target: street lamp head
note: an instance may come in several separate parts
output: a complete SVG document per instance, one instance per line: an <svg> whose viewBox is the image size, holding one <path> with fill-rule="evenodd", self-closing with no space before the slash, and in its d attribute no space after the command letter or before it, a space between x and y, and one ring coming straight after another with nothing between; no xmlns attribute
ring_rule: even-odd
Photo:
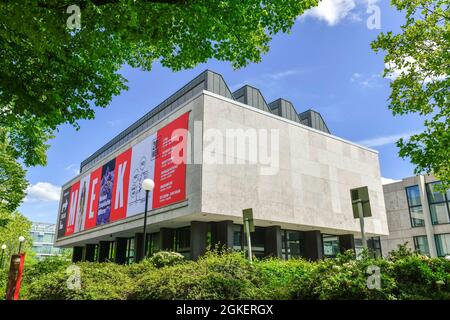
<svg viewBox="0 0 450 320"><path fill-rule="evenodd" d="M25 237L21 236L19 238L19 242L21 242L21 243L25 241Z"/></svg>
<svg viewBox="0 0 450 320"><path fill-rule="evenodd" d="M153 180L151 179L144 179L142 183L142 188L146 191L152 191L154 188L155 184Z"/></svg>
<svg viewBox="0 0 450 320"><path fill-rule="evenodd" d="M5 250L7 246L5 245L7 244L3 244L1 247L2 250Z"/></svg>

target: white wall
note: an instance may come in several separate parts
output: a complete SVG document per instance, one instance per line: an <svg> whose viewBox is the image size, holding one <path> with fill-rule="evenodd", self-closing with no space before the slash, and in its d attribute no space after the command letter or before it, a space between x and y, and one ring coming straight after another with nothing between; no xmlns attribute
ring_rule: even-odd
<svg viewBox="0 0 450 320"><path fill-rule="evenodd" d="M214 164L202 163L202 213L219 214L234 217L241 217L241 209L250 207L254 209L255 219L266 220L300 230L317 229L332 231L339 233L352 233L357 234L360 230L359 221L353 218L349 189L367 185L369 188L373 217L366 219L366 232L375 235L388 234L388 230L380 174L378 154L372 150L367 149L284 119L212 94L206 94L204 105L204 129L205 133L210 129L218 130L224 134L229 128L262 129L276 129L279 133L279 171L273 175L260 175L261 164ZM211 158L214 154L206 151L210 146L211 141L204 141L204 157ZM224 159L234 162L237 158L225 150L223 154ZM258 145L271 151L270 143L266 148L260 140Z"/></svg>

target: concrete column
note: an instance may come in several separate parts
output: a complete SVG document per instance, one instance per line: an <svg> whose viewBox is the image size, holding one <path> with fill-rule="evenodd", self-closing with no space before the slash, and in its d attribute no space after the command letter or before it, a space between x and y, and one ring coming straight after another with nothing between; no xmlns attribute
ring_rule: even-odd
<svg viewBox="0 0 450 320"><path fill-rule="evenodd" d="M190 252L192 260L197 260L199 256L203 255L206 251L206 247L208 226L208 222L192 221L190 229Z"/></svg>
<svg viewBox="0 0 450 320"><path fill-rule="evenodd" d="M127 238L116 238L115 243L115 254L114 261L119 264L124 264L126 263L127 247Z"/></svg>
<svg viewBox="0 0 450 320"><path fill-rule="evenodd" d="M229 220L225 220L227 221L213 222L211 224L212 244L213 248L218 247L219 249L224 248L233 248L234 244L233 221Z"/></svg>
<svg viewBox="0 0 450 320"><path fill-rule="evenodd" d="M265 256L268 256L280 258L282 257L282 244L281 227L279 226L271 226L265 228Z"/></svg>
<svg viewBox="0 0 450 320"><path fill-rule="evenodd" d="M143 252L144 242L144 238L143 233L136 233L135 236L135 243L134 241L135 248L134 246L136 261L142 261L144 258Z"/></svg>
<svg viewBox="0 0 450 320"><path fill-rule="evenodd" d="M85 249L85 255L84 260L90 262L95 262L95 258L96 244L86 244Z"/></svg>
<svg viewBox="0 0 450 320"><path fill-rule="evenodd" d="M82 261L83 257L83 247L79 246L75 246L77 247L73 247L72 262L74 263Z"/></svg>
<svg viewBox="0 0 450 320"><path fill-rule="evenodd" d="M437 251L435 242L434 237L434 231L431 219L428 200L426 192L425 179L423 175L419 175L418 178L418 182L421 201L424 218L425 228L429 249L431 257L437 257Z"/></svg>
<svg viewBox="0 0 450 320"><path fill-rule="evenodd" d="M346 234L344 235L339 235L338 238L339 238L340 252L343 253L348 250L353 250L354 253L355 251L355 246L354 235L352 234Z"/></svg>
<svg viewBox="0 0 450 320"><path fill-rule="evenodd" d="M108 261L109 257L110 249L110 241L101 241L99 242L98 253L98 262L104 262Z"/></svg>
<svg viewBox="0 0 450 320"><path fill-rule="evenodd" d="M310 231L304 232L305 248L305 258L311 260L319 260L323 258L323 249L322 236L320 232L321 231L314 230L316 231Z"/></svg>
<svg viewBox="0 0 450 320"><path fill-rule="evenodd" d="M173 251L174 249L174 239L175 231L174 229L166 228L161 228L160 231L160 236L161 250L164 251Z"/></svg>

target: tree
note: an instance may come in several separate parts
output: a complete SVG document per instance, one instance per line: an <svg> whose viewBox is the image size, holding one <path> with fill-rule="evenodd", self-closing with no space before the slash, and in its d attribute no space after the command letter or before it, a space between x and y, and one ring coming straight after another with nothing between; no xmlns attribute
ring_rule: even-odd
<svg viewBox="0 0 450 320"><path fill-rule="evenodd" d="M261 60L261 55L268 51L270 38L278 32L288 32L298 16L311 7L317 4L318 0L196 0L160 1L138 0L78 0L81 16L79 28L70 29L79 17L73 0L32 0L0 2L0 56L0 126L10 131L10 143L14 150L14 154L22 158L26 165L45 164L46 141L61 124L68 123L78 128L78 119L94 119L95 111L93 106L106 107L114 96L127 89L126 80L118 71L125 64L149 71L156 60L175 71L190 68L211 58L228 61L236 68Z"/></svg>
<svg viewBox="0 0 450 320"><path fill-rule="evenodd" d="M21 165L17 162L15 157L12 153L12 149L8 143L8 133L0 127L0 211L3 210L9 212L16 210L25 195L25 190L28 184L25 178L25 170L22 169ZM1 226L1 219L0 221L0 228Z"/></svg>
<svg viewBox="0 0 450 320"><path fill-rule="evenodd" d="M33 256L32 252L30 250L32 242L32 239L30 239L31 223L25 216L16 211L12 213L2 209L0 209L0 246L4 244L7 246L4 253L5 263L4 261L6 267L9 263L9 259L13 253L17 255L19 246L19 237L24 235L25 240L22 246L23 251L26 251L29 258ZM31 259L27 259L28 262ZM5 269L7 270L7 266Z"/></svg>
<svg viewBox="0 0 450 320"><path fill-rule="evenodd" d="M449 0L391 0L391 4L401 11L405 12L406 22L401 28L402 32L396 35L391 32L381 33L372 44L372 48L377 52L381 50L386 51L384 76L394 79L390 84L392 91L389 98L389 107L395 115L399 114L416 113L426 118L424 122L425 131L413 135L408 139L400 139L397 143L399 150L399 155L404 158L410 158L415 167L415 174L431 173L441 180L445 189L450 187L450 107L449 103L450 71L450 21Z"/></svg>

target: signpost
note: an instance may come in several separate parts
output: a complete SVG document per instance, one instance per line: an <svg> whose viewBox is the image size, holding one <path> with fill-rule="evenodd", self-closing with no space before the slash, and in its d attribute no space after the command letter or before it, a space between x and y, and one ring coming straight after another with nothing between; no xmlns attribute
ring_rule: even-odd
<svg viewBox="0 0 450 320"><path fill-rule="evenodd" d="M248 208L243 210L244 231L245 231L247 237L248 255L250 263L252 263L252 253L251 238L250 233L255 231L255 228L253 218L253 212L252 208Z"/></svg>
<svg viewBox="0 0 450 320"><path fill-rule="evenodd" d="M368 187L364 185L364 187L355 188L350 190L351 195L353 215L355 219L359 218L360 222L362 242L364 249L367 249L367 244L365 236L364 225L364 217L370 217L372 216L369 198Z"/></svg>
<svg viewBox="0 0 450 320"><path fill-rule="evenodd" d="M18 300L19 298L20 287L22 278L22 274L25 257L25 253L16 254L12 255L11 259L10 268L8 279L6 295L6 300Z"/></svg>

